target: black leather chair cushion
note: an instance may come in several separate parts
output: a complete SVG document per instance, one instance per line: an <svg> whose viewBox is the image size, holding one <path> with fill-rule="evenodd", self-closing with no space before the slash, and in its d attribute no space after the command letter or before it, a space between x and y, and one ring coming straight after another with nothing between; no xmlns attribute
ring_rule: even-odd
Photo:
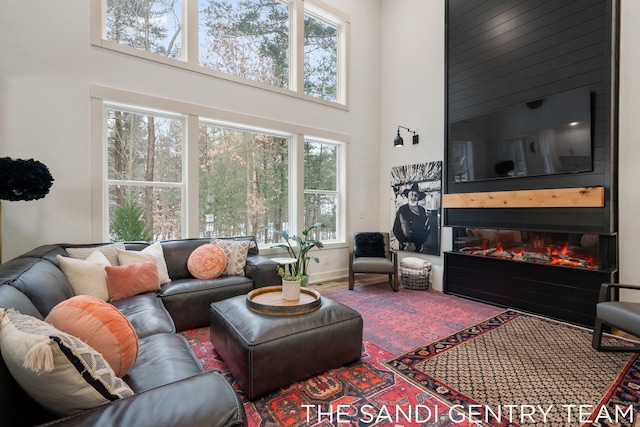
<svg viewBox="0 0 640 427"><path fill-rule="evenodd" d="M193 278L187 267L187 262L190 255L196 248L211 241L211 239L206 238L195 238L193 239L186 239L170 241L163 241L162 244L163 252L167 266L169 276L172 280Z"/></svg>
<svg viewBox="0 0 640 427"><path fill-rule="evenodd" d="M2 273L0 280L1 281L14 287L27 296L43 317L45 317L55 305L75 295L74 291L63 272L57 266L46 260L38 258L23 257L19 257L2 264Z"/></svg>
<svg viewBox="0 0 640 427"><path fill-rule="evenodd" d="M143 338L139 340L140 351L136 362L130 371L123 379L135 393L184 379L202 372L202 368L185 338L181 335L169 333L160 333ZM158 361L163 361L163 364L158 365Z"/></svg>
<svg viewBox="0 0 640 427"><path fill-rule="evenodd" d="M363 325L359 312L323 296L320 308L310 313L291 316L274 316L255 313L246 307L246 296L239 296L211 304L210 334L212 343L249 399L254 399L276 389L317 374L356 361L361 357Z"/></svg>
<svg viewBox="0 0 640 427"><path fill-rule="evenodd" d="M242 294L246 294L254 289L254 283L251 278L244 276L221 276L213 280L183 279L174 280L161 286L160 297L164 305L171 314L176 330L181 331L195 328L208 326L209 322L210 308L210 303Z"/></svg>
<svg viewBox="0 0 640 427"><path fill-rule="evenodd" d="M622 329L626 332L635 336L640 337L640 303L620 301L609 301L605 302L601 302L596 305L597 317L602 321L610 325L615 325L617 328Z"/></svg>
<svg viewBox="0 0 640 427"><path fill-rule="evenodd" d="M10 285L0 285L0 308L12 308L23 314L32 316L40 320L44 320L44 318L32 303L22 292Z"/></svg>
<svg viewBox="0 0 640 427"><path fill-rule="evenodd" d="M222 375L216 371L208 371L175 383L148 390L103 406L99 410L87 411L57 421L51 425L61 426L96 427L139 426L238 427L247 425L246 414L236 392ZM166 368L161 366L156 369Z"/></svg>
<svg viewBox="0 0 640 427"><path fill-rule="evenodd" d="M129 320L140 339L158 333L174 333L176 330L171 317L160 299L155 292L147 292L138 295L115 301L112 304Z"/></svg>

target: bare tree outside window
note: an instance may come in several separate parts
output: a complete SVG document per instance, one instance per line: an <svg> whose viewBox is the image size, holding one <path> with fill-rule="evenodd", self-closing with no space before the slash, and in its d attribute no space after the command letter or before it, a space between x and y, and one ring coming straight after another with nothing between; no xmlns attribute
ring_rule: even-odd
<svg viewBox="0 0 640 427"><path fill-rule="evenodd" d="M289 83L289 32L290 10L288 5L276 0L199 0L199 45L200 65L219 71L287 89Z"/></svg>
<svg viewBox="0 0 640 427"><path fill-rule="evenodd" d="M107 168L105 180L108 191L109 235L112 240L162 240L186 237L184 214L192 207L198 209L199 237L219 237L243 235L254 235L259 244L266 246L279 242L279 237L273 230L289 230L294 223L301 227L320 222L327 226L316 230L311 238L326 241L339 239L341 233L338 228L340 211L340 144L310 139L304 141L304 162L300 165L291 165L289 157L293 137L271 134L249 128L238 128L217 124L211 119L201 118L198 135L198 179L190 183L198 186L198 199L186 201L188 183L182 182L185 163L186 115L149 110L142 107L105 103L107 138ZM304 217L296 221L290 221L290 172L299 168L304 174Z"/></svg>
<svg viewBox="0 0 640 427"><path fill-rule="evenodd" d="M201 123L200 130L199 178L200 200L200 235L206 237L218 237L242 235L254 235L259 244L275 243L275 236L268 230L273 227L278 229L287 228L288 224L289 196L288 192L289 178L289 139L257 132L229 128Z"/></svg>
<svg viewBox="0 0 640 427"><path fill-rule="evenodd" d="M305 188L304 203L304 222L305 228L315 223L324 223L325 227L315 229L311 232L318 234L308 237L320 240L335 240L337 236L338 192L338 146L333 144L305 141L304 150L304 184Z"/></svg>
<svg viewBox="0 0 640 427"><path fill-rule="evenodd" d="M107 0L106 25L106 39L110 41L142 50L173 58L180 59L181 45L180 35L182 28L181 16L182 12L182 5L181 0Z"/></svg>
<svg viewBox="0 0 640 427"><path fill-rule="evenodd" d="M101 0L106 12L102 39L126 47L128 53L135 55L142 51L173 59L172 65L181 66L180 62L189 63L188 69L198 65L205 74L211 70L278 88L286 89L331 102L340 102L339 82L342 78L339 63L343 60L344 52L339 56L339 45L346 46L348 41L342 40L343 29L348 23L311 4L307 4L302 0L165 0ZM295 56L298 40L291 35L302 32L303 56ZM295 17L294 11L305 14L301 25ZM197 22L183 20L183 16L191 16L197 13ZM191 51L181 48L183 44L198 47ZM145 53L146 60L154 58ZM111 48L108 43L100 47ZM300 69L304 75L297 75Z"/></svg>
<svg viewBox="0 0 640 427"><path fill-rule="evenodd" d="M102 0L106 11L102 39L127 47L128 54L143 51L204 67L281 88L288 88L296 66L291 65L291 32L292 4L296 4L304 18L304 41L303 70L304 94L338 102L338 45L341 25L315 6L305 4L299 0L202 0L186 2L182 0ZM136 237L153 240L179 238L186 235L184 213L197 202L185 200L187 184L183 182L185 134L185 115L167 112L166 116L143 107L125 107L110 102L106 104L107 115L108 169L106 180L109 202L109 235L114 241ZM278 243L270 229L288 230L291 223L289 216L289 138L257 132L214 126L204 118L200 128L199 233L203 236L255 235L260 244ZM318 222L326 224L317 239L329 240L336 239L339 210L338 171L338 145L304 141L305 162L293 168L304 168L304 217L292 223L309 225ZM198 56L187 58L180 45L186 36L197 36ZM194 13L198 12L197 33L186 31L185 12Z"/></svg>

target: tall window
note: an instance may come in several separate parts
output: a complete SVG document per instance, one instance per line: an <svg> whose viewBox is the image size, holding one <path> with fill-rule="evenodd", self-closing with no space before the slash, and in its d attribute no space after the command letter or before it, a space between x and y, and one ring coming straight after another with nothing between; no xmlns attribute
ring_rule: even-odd
<svg viewBox="0 0 640 427"><path fill-rule="evenodd" d="M312 237L324 240L333 240L337 239L339 203L338 170L338 145L306 140L304 144L304 222L305 228L317 222L325 223L326 228L317 231L322 235Z"/></svg>
<svg viewBox="0 0 640 427"><path fill-rule="evenodd" d="M276 90L286 89L291 94L328 102L346 104L346 71L348 18L326 6L320 6L318 0L91 0L95 8L100 8L100 22L93 22L92 42L96 45L191 70L197 68L199 72ZM299 45L304 53L296 56ZM298 14L303 14L303 20L297 19ZM197 19L184 19L185 15Z"/></svg>
<svg viewBox="0 0 640 427"><path fill-rule="evenodd" d="M219 126L205 123L200 124L199 159L199 191L200 235L208 237L219 236L254 235L259 243L272 243L270 228L284 229L288 223L289 196L288 192L289 178L289 138L250 131Z"/></svg>
<svg viewBox="0 0 640 427"><path fill-rule="evenodd" d="M112 240L158 240L182 237L183 185L182 173L183 165L184 118L176 115L153 114L120 108L113 106L106 106L107 127L107 180L109 207L109 235Z"/></svg>

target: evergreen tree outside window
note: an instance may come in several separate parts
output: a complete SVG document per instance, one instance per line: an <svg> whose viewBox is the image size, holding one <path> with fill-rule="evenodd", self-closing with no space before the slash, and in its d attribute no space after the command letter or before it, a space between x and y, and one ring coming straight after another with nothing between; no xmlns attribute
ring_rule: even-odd
<svg viewBox="0 0 640 427"><path fill-rule="evenodd" d="M107 177L106 182L108 190L110 235L112 240L120 240L121 236L115 231L114 220L128 204L135 203L143 212L144 226L154 240L181 238L183 234L182 214L183 206L183 183L182 174L184 127L184 117L146 113L138 111L130 111L117 107L107 107Z"/></svg>
<svg viewBox="0 0 640 427"><path fill-rule="evenodd" d="M327 100L337 102L338 66L338 28L318 18L306 15L304 19L304 94Z"/></svg>

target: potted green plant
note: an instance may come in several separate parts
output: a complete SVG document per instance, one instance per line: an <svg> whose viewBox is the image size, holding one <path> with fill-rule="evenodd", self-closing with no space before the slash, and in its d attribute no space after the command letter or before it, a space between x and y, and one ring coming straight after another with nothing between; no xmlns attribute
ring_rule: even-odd
<svg viewBox="0 0 640 427"><path fill-rule="evenodd" d="M278 273L283 280L290 281L300 281L302 277L301 273L296 274L292 274L290 271L286 270L282 267L278 267L277 270Z"/></svg>
<svg viewBox="0 0 640 427"><path fill-rule="evenodd" d="M297 261L293 263L289 264L286 271L280 267L284 273L294 277L300 277L302 281L301 285L305 287L308 282L308 265L310 260L314 260L317 264L320 260L315 256L309 255L309 251L313 248L323 248L323 243L318 240L309 238L310 231L317 228L325 227L324 223L315 223L302 231L302 237L295 235L289 235L287 231L283 231L274 229L273 231L284 240L285 243L278 244L273 246L286 250L289 256Z"/></svg>
<svg viewBox="0 0 640 427"><path fill-rule="evenodd" d="M295 275L279 266L277 270L282 279L282 298L285 300L297 300L300 298L301 282L301 274L295 274Z"/></svg>

